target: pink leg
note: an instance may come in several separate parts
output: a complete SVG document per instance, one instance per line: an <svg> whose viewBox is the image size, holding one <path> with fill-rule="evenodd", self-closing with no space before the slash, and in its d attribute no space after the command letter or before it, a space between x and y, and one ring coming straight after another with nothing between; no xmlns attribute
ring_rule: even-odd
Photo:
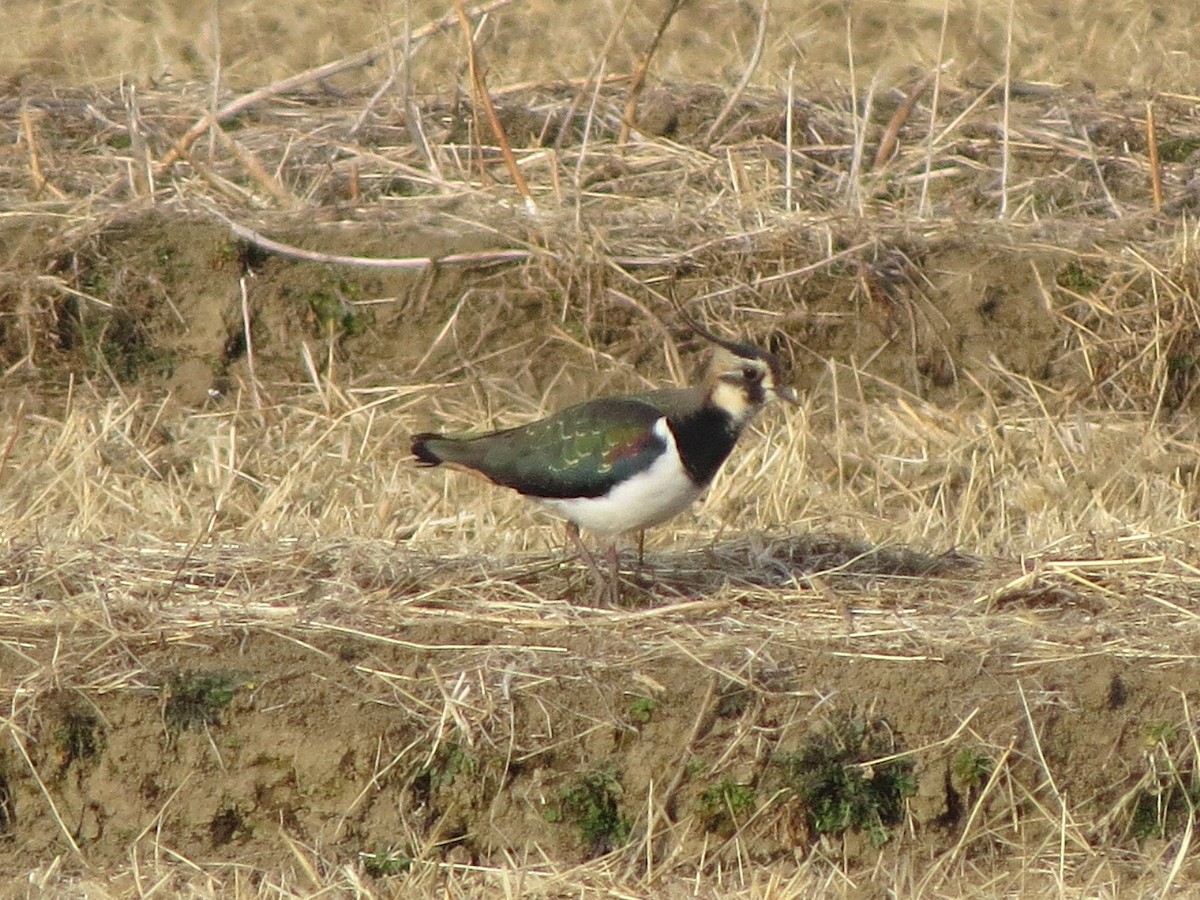
<svg viewBox="0 0 1200 900"><path fill-rule="evenodd" d="M595 602L600 603L607 597L616 593L616 582L615 577L610 585L606 583L606 579L595 559L585 546L580 536L579 528L575 523L568 521L566 527L567 537L576 548L588 567L593 577L595 586ZM616 566L613 557L615 553L615 544L611 549L609 562L615 576Z"/></svg>
<svg viewBox="0 0 1200 900"><path fill-rule="evenodd" d="M607 553L611 577L610 586L610 603L615 606L619 599L620 582L619 559L615 540L609 547Z"/></svg>

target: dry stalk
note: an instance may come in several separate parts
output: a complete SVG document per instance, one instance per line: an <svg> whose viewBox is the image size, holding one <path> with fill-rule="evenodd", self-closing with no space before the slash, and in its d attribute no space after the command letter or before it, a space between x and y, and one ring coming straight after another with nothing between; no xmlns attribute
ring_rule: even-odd
<svg viewBox="0 0 1200 900"><path fill-rule="evenodd" d="M911 88L885 128L871 168L878 169L887 163L896 153L899 140L899 134L910 117L920 97L937 77L940 70L936 69L927 73Z"/></svg>
<svg viewBox="0 0 1200 900"><path fill-rule="evenodd" d="M1040 766L1060 808L1060 815L1053 818L1062 821L1058 832L1061 841L1065 842L1067 831L1067 824L1070 823L1073 839L1085 850L1091 850L1086 840L1078 835L1078 829L1068 808L1065 797L1059 788L1053 774L1045 757L1040 736L1032 715L1024 685L1019 679L1017 687L1031 740Z"/></svg>
<svg viewBox="0 0 1200 900"><path fill-rule="evenodd" d="M918 216L926 216L930 214L929 201L929 192L934 156L934 140L941 93L943 71L946 65L945 54L945 42L949 22L950 0L944 0L934 70L933 91L930 106L930 114L928 130L925 145L925 156L920 195L917 210Z"/></svg>
<svg viewBox="0 0 1200 900"><path fill-rule="evenodd" d="M613 23L587 77L580 83L570 103L562 116L562 120L553 144L554 149L561 148L580 105L585 97L591 94L593 107L603 81L602 72L607 66L609 55L615 42L621 31L636 0L626 0ZM589 127L585 128L583 140L585 144L590 133L591 113L588 117Z"/></svg>
<svg viewBox="0 0 1200 900"><path fill-rule="evenodd" d="M470 75L472 82L472 92L476 102L482 106L487 118L515 187L524 200L528 212L532 215L537 215L536 203L523 174L517 162L507 135L500 121L486 83L486 75L481 67L474 41L470 19L465 8L463 0L455 0L455 8L463 34L467 49Z"/></svg>
<svg viewBox="0 0 1200 900"><path fill-rule="evenodd" d="M273 83L241 96L208 114L192 126L159 163L160 172L168 168L185 155L194 141L206 132L213 123L223 122L243 111L264 101L338 74L373 64L386 51L382 48L373 48L305 71ZM388 50L412 41L421 42L434 35L452 28L459 20L458 9L418 29L414 34L391 39ZM512 4L518 0L491 0L471 9L467 14L471 20Z"/></svg>
<svg viewBox="0 0 1200 900"><path fill-rule="evenodd" d="M1009 207L1009 178L1011 163L1011 131L1010 126L1012 91L1012 68L1013 32L1015 13L1015 0L1009 0L1005 50L1005 64L1003 80L1003 95L1001 139L1000 201L998 215L1001 220L1007 218Z"/></svg>
<svg viewBox="0 0 1200 900"><path fill-rule="evenodd" d="M710 725L714 714L713 703L717 688L717 676L710 676L704 697L699 704L695 720L683 745L683 749L676 760L674 776L662 794L661 802L656 806L648 798L649 807L644 834L639 842L628 849L624 876L631 877L638 866L644 864L647 881L652 879L655 857L655 831L664 819L670 820L669 810L675 795L687 774L687 768L695 753L696 743L706 725Z"/></svg>
<svg viewBox="0 0 1200 900"><path fill-rule="evenodd" d="M9 718L0 718L0 723L10 734L11 742L26 765L56 824L63 838L75 857L82 860L86 857L75 839L71 829L67 826L51 793L30 756L16 727Z"/></svg>
<svg viewBox="0 0 1200 900"><path fill-rule="evenodd" d="M366 268L397 269L423 269L453 265L483 266L529 260L535 256L535 250L504 250L451 254L442 257L374 258L329 254L306 250L268 238L254 230L236 222L214 209L208 209L209 213L224 223L237 237L262 249L289 258L317 263Z"/></svg>
<svg viewBox="0 0 1200 900"><path fill-rule="evenodd" d="M26 102L21 104L21 129L26 143L29 168L35 194L46 189L59 199L65 199L66 195L50 182L44 175L41 164L41 156L32 115L29 108L29 104Z"/></svg>
<svg viewBox="0 0 1200 900"><path fill-rule="evenodd" d="M796 199L795 176L795 136L794 119L795 105L794 82L795 68L794 64L789 66L787 78L785 121L785 174L784 178L785 190L785 210L789 212L795 207Z"/></svg>
<svg viewBox="0 0 1200 900"><path fill-rule="evenodd" d="M707 149L712 145L718 132L748 87L761 60L766 40L769 17L770 0L763 0L759 15L755 41L751 56L738 83L725 102L702 139L701 146Z"/></svg>
<svg viewBox="0 0 1200 900"><path fill-rule="evenodd" d="M262 425L263 419L263 407L260 384L256 371L252 335L252 320L248 295L247 280L248 276L243 273L238 280L243 341L244 339L248 374L250 381L250 389L252 406Z"/></svg>
<svg viewBox="0 0 1200 900"><path fill-rule="evenodd" d="M628 97L626 101L616 142L623 149L628 142L636 115L636 110L649 68L650 63L670 22L683 4L684 0L669 0L668 5L651 40L643 52L635 69L629 87Z"/></svg>
<svg viewBox="0 0 1200 900"><path fill-rule="evenodd" d="M1151 181L1152 202L1154 211L1161 211L1163 202L1162 173L1159 157L1157 133L1153 100L1146 103L1145 125Z"/></svg>
<svg viewBox="0 0 1200 900"><path fill-rule="evenodd" d="M255 155L239 142L226 133L215 121L212 126L212 133L225 149L231 151L254 181L258 183L284 210L301 205L299 201L278 178L269 173Z"/></svg>
<svg viewBox="0 0 1200 900"><path fill-rule="evenodd" d="M11 433L5 443L4 449L0 456L0 484L4 481L7 465L13 449L21 434L25 421L26 401L22 400L19 404L16 413L10 418L9 422L11 429Z"/></svg>

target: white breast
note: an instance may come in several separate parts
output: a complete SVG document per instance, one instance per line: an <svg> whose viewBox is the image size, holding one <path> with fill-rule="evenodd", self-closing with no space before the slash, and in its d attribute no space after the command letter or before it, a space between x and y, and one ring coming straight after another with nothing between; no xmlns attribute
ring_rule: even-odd
<svg viewBox="0 0 1200 900"><path fill-rule="evenodd" d="M654 433L666 443L666 450L650 467L616 486L605 495L592 498L560 499L539 499L541 504L583 528L606 535L613 535L658 524L687 509L700 495L703 489L692 482L683 466L674 438L664 417L654 422Z"/></svg>

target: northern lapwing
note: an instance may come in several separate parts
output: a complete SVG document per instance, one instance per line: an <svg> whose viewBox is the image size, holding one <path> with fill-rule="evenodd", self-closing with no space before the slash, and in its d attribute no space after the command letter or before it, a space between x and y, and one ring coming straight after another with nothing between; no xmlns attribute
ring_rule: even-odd
<svg viewBox="0 0 1200 900"><path fill-rule="evenodd" d="M774 355L749 345L721 339L689 320L689 325L716 346L701 384L584 402L527 425L477 435L416 434L411 451L422 466L446 465L478 473L496 484L513 489L566 519L568 535L602 585L603 578L579 537L580 527L614 540L620 534L659 524L688 508L702 494L732 450L744 428L773 396L797 405L795 390L783 383L780 364ZM609 545L610 595L615 601L618 587L615 542Z"/></svg>

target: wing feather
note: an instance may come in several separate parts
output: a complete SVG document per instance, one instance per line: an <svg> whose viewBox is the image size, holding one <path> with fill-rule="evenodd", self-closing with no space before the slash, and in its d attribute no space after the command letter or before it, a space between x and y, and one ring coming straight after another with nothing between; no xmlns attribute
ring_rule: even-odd
<svg viewBox="0 0 1200 900"><path fill-rule="evenodd" d="M618 482L648 465L666 449L666 443L654 430L654 424L664 415L654 405L636 397L585 402L528 425L473 437L419 435L412 448L421 462L435 465L443 463L475 470L494 482L533 497L552 499L603 496Z"/></svg>

